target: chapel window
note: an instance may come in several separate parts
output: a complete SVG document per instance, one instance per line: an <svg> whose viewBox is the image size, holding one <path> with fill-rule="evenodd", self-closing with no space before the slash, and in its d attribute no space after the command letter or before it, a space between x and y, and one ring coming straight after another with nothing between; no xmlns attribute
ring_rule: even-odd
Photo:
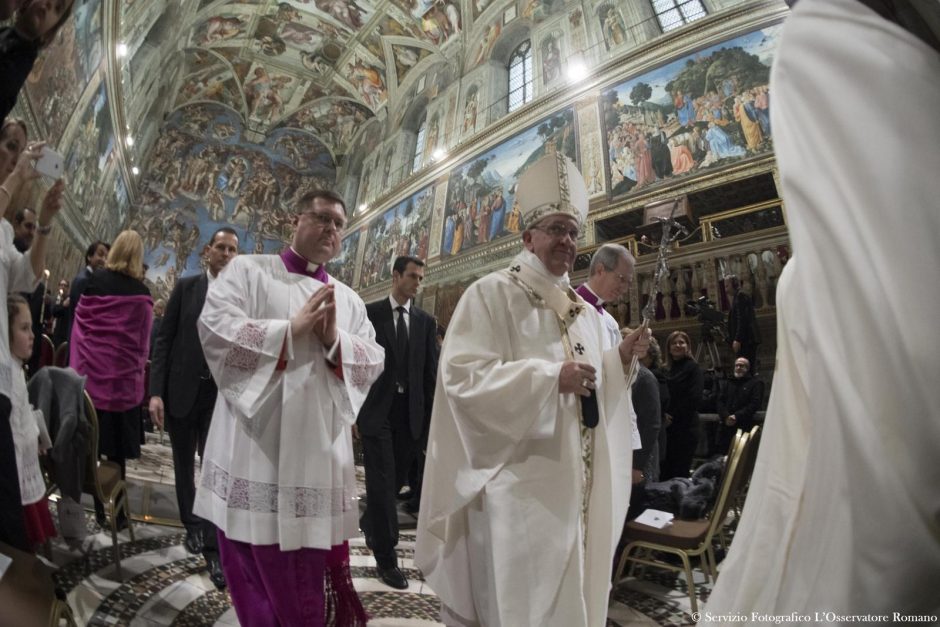
<svg viewBox="0 0 940 627"><path fill-rule="evenodd" d="M706 12L701 0L650 0L662 31L667 32L706 16Z"/></svg>
<svg viewBox="0 0 940 627"><path fill-rule="evenodd" d="M527 40L518 45L510 57L508 67L508 112L512 112L531 101L534 95L533 84L532 57L531 41Z"/></svg>
<svg viewBox="0 0 940 627"><path fill-rule="evenodd" d="M412 164L412 172L419 170L423 165L425 149L427 129L427 118L425 117L418 128L417 132Z"/></svg>

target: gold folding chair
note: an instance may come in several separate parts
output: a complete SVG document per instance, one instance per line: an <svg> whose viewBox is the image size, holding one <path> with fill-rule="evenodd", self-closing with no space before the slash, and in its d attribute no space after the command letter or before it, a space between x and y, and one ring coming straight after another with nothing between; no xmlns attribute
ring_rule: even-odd
<svg viewBox="0 0 940 627"><path fill-rule="evenodd" d="M740 461L743 467L741 479L734 500L731 504L730 510L734 512L735 520L740 520L751 476L754 470L760 437L761 429L760 425L755 425L748 433L749 437L747 455ZM722 548L727 552L729 545L724 529L728 526L727 517L718 531L718 537Z"/></svg>
<svg viewBox="0 0 940 627"><path fill-rule="evenodd" d="M99 459L98 449L99 427L97 414L87 390L84 393L86 415L91 425L90 445L87 457L83 491L96 497L104 504L112 538L113 548L113 556L119 580L121 575L120 553L118 541L118 515L123 511L131 541L135 540L130 515L126 483L121 477L120 467L117 463Z"/></svg>
<svg viewBox="0 0 940 627"><path fill-rule="evenodd" d="M37 340L40 344L40 356L37 369L54 365L55 347L48 335L42 334Z"/></svg>
<svg viewBox="0 0 940 627"><path fill-rule="evenodd" d="M677 520L664 529L657 529L631 521L625 525L622 540L625 546L613 578L614 585L621 579L627 563L631 562L631 575L633 566L637 564L685 573L692 613L698 611L697 598L692 577L691 558L698 558L706 578L717 579L717 564L712 545L713 539L723 524L741 481L743 466L742 459L747 455L749 436L738 430L730 451L715 503L706 519L693 521ZM654 552L670 553L679 557L682 563L681 567L655 558Z"/></svg>
<svg viewBox="0 0 940 627"><path fill-rule="evenodd" d="M53 364L54 366L64 368L68 366L69 354L69 341L65 341L55 349Z"/></svg>
<svg viewBox="0 0 940 627"><path fill-rule="evenodd" d="M750 430L749 449L749 455L745 461L745 465L742 483L738 495L737 501L734 505L735 514L739 517L750 485L750 480L754 470L760 442L762 431L761 425L756 425Z"/></svg>

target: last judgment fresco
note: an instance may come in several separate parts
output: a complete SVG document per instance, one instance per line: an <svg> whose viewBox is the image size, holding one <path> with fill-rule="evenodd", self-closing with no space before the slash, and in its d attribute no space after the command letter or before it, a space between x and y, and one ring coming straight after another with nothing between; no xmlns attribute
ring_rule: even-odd
<svg viewBox="0 0 940 627"><path fill-rule="evenodd" d="M335 182L335 169L331 154L319 140L308 132L286 128L275 129L259 144L246 139L240 116L222 105L202 104L185 107L175 112L168 121L152 153L148 175L141 187L143 198L130 225L143 235L145 243L145 261L149 266L146 278L156 294L166 297L179 277L200 271L202 262L201 251L214 231L223 226L231 226L238 233L240 250L244 253L278 252L290 238L292 209L303 194L318 187L332 187Z"/></svg>

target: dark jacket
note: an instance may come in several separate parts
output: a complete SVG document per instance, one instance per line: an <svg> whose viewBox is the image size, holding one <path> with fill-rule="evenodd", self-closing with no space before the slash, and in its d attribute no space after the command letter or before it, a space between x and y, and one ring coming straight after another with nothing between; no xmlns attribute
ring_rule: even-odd
<svg viewBox="0 0 940 627"><path fill-rule="evenodd" d="M661 426L661 408L659 394L659 386L656 376L647 368L640 366L637 377L632 387L632 400L637 419L637 426L641 440L641 449L633 451L633 469L642 471L649 481L657 481L660 461L659 450L659 437Z"/></svg>
<svg viewBox="0 0 940 627"><path fill-rule="evenodd" d="M411 432L415 440L420 439L430 420L438 363L438 349L435 336L436 324L432 316L412 304L410 309L409 332L408 379L409 413ZM390 301L387 297L382 300L370 303L366 307L368 316L376 331L376 340L385 350L385 370L374 383L358 415L357 424L362 435L375 436L380 434L383 424L387 421L396 389L395 375L396 361L396 338L395 321Z"/></svg>
<svg viewBox="0 0 940 627"><path fill-rule="evenodd" d="M64 317L59 320L58 325L64 324L64 341L69 341L71 338L71 330L74 320L75 313L81 296L85 289L92 274L88 266L82 268L72 281L70 285L68 313Z"/></svg>
<svg viewBox="0 0 940 627"><path fill-rule="evenodd" d="M747 352L747 348L755 347L761 343L761 336L752 299L746 292L739 290L733 297L731 308L728 315L727 328L728 342L739 341L743 347L742 354Z"/></svg>
<svg viewBox="0 0 940 627"><path fill-rule="evenodd" d="M667 380L670 397L668 413L673 417L672 427L685 427L698 422L698 410L703 394L703 372L697 363L691 358L684 358L673 362L667 373Z"/></svg>
<svg viewBox="0 0 940 627"><path fill-rule="evenodd" d="M50 457L54 463L54 480L64 495L78 502L81 496L85 469L85 458L87 454L91 432L91 425L85 414L84 398L83 394L85 378L69 368L44 367L28 381L29 403L43 412L53 444Z"/></svg>
<svg viewBox="0 0 940 627"><path fill-rule="evenodd" d="M54 324L52 336L53 344L57 347L69 339L70 308L60 303L53 302L51 306L51 314L54 320Z"/></svg>
<svg viewBox="0 0 940 627"><path fill-rule="evenodd" d="M18 96L38 56L39 50L38 43L24 40L13 27L0 28L0 121L6 118L14 107Z"/></svg>
<svg viewBox="0 0 940 627"><path fill-rule="evenodd" d="M733 378L727 381L722 392L718 397L717 412L723 424L726 418L731 415L735 416L735 429L750 430L754 423L754 414L760 409L764 392L764 385L762 381L751 376L747 376L737 379Z"/></svg>
<svg viewBox="0 0 940 627"><path fill-rule="evenodd" d="M208 277L205 272L196 275L182 278L176 283L169 299L152 352L149 388L151 396L160 396L164 401L166 410L169 415L180 418L187 416L195 403L201 380L209 377L209 371L198 334L197 323L205 302L208 286Z"/></svg>

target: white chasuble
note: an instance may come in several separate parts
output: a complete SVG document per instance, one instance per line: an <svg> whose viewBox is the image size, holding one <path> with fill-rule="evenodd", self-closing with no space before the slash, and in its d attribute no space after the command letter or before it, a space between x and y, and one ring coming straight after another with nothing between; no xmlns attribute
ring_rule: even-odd
<svg viewBox="0 0 940 627"><path fill-rule="evenodd" d="M300 274L288 273L279 255L247 255L234 258L210 286L198 325L206 360L219 389L193 512L215 523L230 539L258 545L279 544L282 550L305 548L328 549L357 534L358 516L351 435L351 427L370 386L384 368L384 351L377 343L362 300L348 287L334 279L339 353L343 377L339 377L327 361L326 350L313 334L292 339L289 320L324 283ZM277 368L283 347L287 367Z"/></svg>
<svg viewBox="0 0 940 627"><path fill-rule="evenodd" d="M552 277L533 254L525 251L515 258L510 270L492 273L471 285L458 303L443 345L432 416L414 560L444 604L444 619L455 624L601 626L605 625L611 564L629 501L632 448L629 419L630 393L617 348L603 350L607 342L599 317L586 315L584 302L568 287L567 277ZM563 361L573 358L596 367L600 421L595 429L582 428L579 396L559 393L558 379ZM524 269L526 282L513 275L512 268Z"/></svg>
<svg viewBox="0 0 940 627"><path fill-rule="evenodd" d="M940 101L940 55L916 37L853 0L803 1L797 5L785 24L771 76L771 119L793 253L778 283L777 364L757 461L741 520L706 609L714 625L728 624L720 616L743 615L753 624L764 623L753 616L799 614L811 622L846 622L857 616L929 615L933 624L940 609L937 576L940 571L940 390L936 378L940 215L940 133L935 104Z"/></svg>

